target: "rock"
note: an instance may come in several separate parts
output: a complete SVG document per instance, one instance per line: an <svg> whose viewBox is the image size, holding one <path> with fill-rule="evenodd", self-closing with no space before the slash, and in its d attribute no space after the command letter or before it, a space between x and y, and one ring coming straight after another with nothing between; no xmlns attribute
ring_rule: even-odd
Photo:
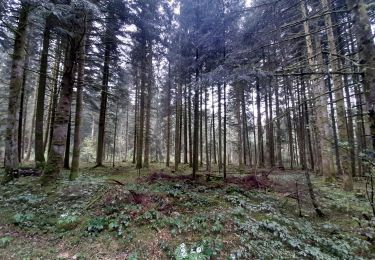
<svg viewBox="0 0 375 260"><path fill-rule="evenodd" d="M171 213L171 216L174 217L179 217L181 214L178 212L175 211Z"/></svg>

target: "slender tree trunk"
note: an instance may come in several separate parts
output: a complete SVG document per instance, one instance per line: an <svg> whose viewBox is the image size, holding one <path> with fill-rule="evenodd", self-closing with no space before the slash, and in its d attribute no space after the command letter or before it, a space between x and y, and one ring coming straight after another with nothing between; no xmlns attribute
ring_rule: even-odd
<svg viewBox="0 0 375 260"><path fill-rule="evenodd" d="M85 80L84 82L85 72L85 58L86 52L85 50L86 42L84 38L81 43L78 64L77 88L76 99L75 117L74 138L72 164L70 174L70 180L74 180L78 177L79 169L80 156L81 140L81 127L82 123L83 101L83 90L85 86Z"/></svg>
<svg viewBox="0 0 375 260"><path fill-rule="evenodd" d="M225 81L223 86L224 98L224 120L223 125L224 130L223 137L223 175L225 181L227 177L226 165L227 167L227 110L226 91L226 85Z"/></svg>
<svg viewBox="0 0 375 260"><path fill-rule="evenodd" d="M215 113L214 100L212 100L212 123L213 141L212 139L213 145L213 160L214 164L217 164L217 159L216 142L215 125ZM214 99L214 84L212 87L212 99Z"/></svg>
<svg viewBox="0 0 375 260"><path fill-rule="evenodd" d="M152 47L151 42L148 42L147 51L148 49L147 62L147 72L148 70L147 77L147 94L146 98L147 98L146 108L145 137L145 141L144 158L143 167L148 168L149 166L150 143L151 119L151 113L152 91L152 85L153 81L152 76L153 78L152 67Z"/></svg>
<svg viewBox="0 0 375 260"><path fill-rule="evenodd" d="M51 126L52 109L53 101L53 93L54 92L50 91L50 98L48 104L47 118L46 120L47 124L45 128L45 131L43 141L43 148L45 152L48 144L49 133Z"/></svg>
<svg viewBox="0 0 375 260"><path fill-rule="evenodd" d="M26 132L27 134L26 127L27 122L28 114L29 95L26 95L25 98L25 104L23 120L22 133L22 138L21 143L22 141L21 154L21 159L24 159L25 155L25 151L26 151L28 147L27 146L28 143L25 142L29 140L26 139Z"/></svg>
<svg viewBox="0 0 375 260"><path fill-rule="evenodd" d="M181 100L181 84L179 83L177 83L176 96L176 116L175 135L175 171L178 171L178 166L180 162L181 158L181 144L180 133L181 127L180 129L181 121L181 104L180 106Z"/></svg>
<svg viewBox="0 0 375 260"><path fill-rule="evenodd" d="M200 123L200 142L199 140L200 146L200 165L202 168L203 164L203 84L201 84L200 87L200 112L199 117Z"/></svg>
<svg viewBox="0 0 375 260"><path fill-rule="evenodd" d="M184 102L184 164L187 164L188 162L188 126L187 122L188 118L187 111L187 93L188 89L185 85Z"/></svg>
<svg viewBox="0 0 375 260"><path fill-rule="evenodd" d="M270 162L270 166L273 167L275 166L275 160L274 139L273 114L272 91L271 89L272 85L272 78L270 78L270 82L269 101L269 142Z"/></svg>
<svg viewBox="0 0 375 260"><path fill-rule="evenodd" d="M137 142L137 138L138 134L137 129L138 129L139 105L139 94L138 73L138 69L136 66L135 71L135 84L136 90L135 97L134 116L134 127L133 146L133 156L132 163L135 164L136 162L136 158Z"/></svg>
<svg viewBox="0 0 375 260"><path fill-rule="evenodd" d="M251 151L247 148L249 148L248 131L247 123L246 106L245 89L243 85L241 85L241 112L242 116L241 121L242 119L242 126L243 132L242 130L243 148L243 159L244 165L248 165L247 164L248 153ZM251 165L251 160L250 163Z"/></svg>
<svg viewBox="0 0 375 260"><path fill-rule="evenodd" d="M293 130L291 114L291 109L289 103L289 97L288 93L290 90L289 80L287 78L285 81L286 88L285 95L286 102L287 108L286 106L287 112L287 116L286 114L287 120L288 136L288 140L289 148L288 146L289 151L290 163L290 169L294 169L294 150L293 146L294 141L293 134Z"/></svg>
<svg viewBox="0 0 375 260"><path fill-rule="evenodd" d="M23 126L24 112L26 112L25 107L24 109L25 94L26 88L27 72L29 64L29 58L26 58L23 73L23 77L21 91L20 106L18 122L18 155L18 159L20 163L23 156L22 150L23 142ZM28 43L26 47L27 49L28 45Z"/></svg>
<svg viewBox="0 0 375 260"><path fill-rule="evenodd" d="M332 79L335 90L335 96L337 117L338 131L339 142L348 142L348 133L346 116L345 109L344 89L342 80L341 75L336 74L332 74ZM322 6L327 13L324 17L328 40L329 52L328 56L330 67L334 72L339 71L340 68L339 63L339 59L337 59L337 52L334 33L333 34L333 29L331 15L328 11L331 11L327 0L321 0ZM346 149L341 149L339 152L342 158L341 162L342 172L344 175L344 183L345 189L349 190L352 189L352 183L350 183L351 178L352 180L351 171L350 154Z"/></svg>
<svg viewBox="0 0 375 260"><path fill-rule="evenodd" d="M32 146L34 134L35 126L36 109L37 95L37 90L34 90L33 101L34 101L33 110L31 121L31 126L28 139L27 151L25 159L27 161L29 161L31 156Z"/></svg>
<svg viewBox="0 0 375 260"><path fill-rule="evenodd" d="M277 163L277 167L280 169L284 169L283 161L282 156L282 134L280 116L280 105L279 84L278 80L276 77L275 87L275 91L276 111L276 145Z"/></svg>
<svg viewBox="0 0 375 260"><path fill-rule="evenodd" d="M126 117L125 134L125 150L124 154L125 154L124 158L124 162L127 162L128 157L129 143L128 145L129 141L129 105L127 105L126 108Z"/></svg>
<svg viewBox="0 0 375 260"><path fill-rule="evenodd" d="M103 72L102 84L101 95L101 100L99 116L98 139L97 143L96 164L97 167L103 165L104 151L105 128L106 122L107 100L108 93L109 71L109 66L111 51L111 44L108 38L105 47L104 59ZM109 29L107 27L107 32Z"/></svg>
<svg viewBox="0 0 375 260"><path fill-rule="evenodd" d="M188 118L189 124L188 122L189 128L189 163L190 167L193 167L193 147L192 130L192 118L191 113L192 107L191 100L191 89L190 85L192 84L189 84L188 91L189 92L188 99L188 109L189 115L188 113Z"/></svg>
<svg viewBox="0 0 375 260"><path fill-rule="evenodd" d="M113 145L112 162L112 167L115 167L116 150L117 136L118 120L118 118L119 102L120 101L117 101L115 115L115 121L114 130Z"/></svg>
<svg viewBox="0 0 375 260"><path fill-rule="evenodd" d="M167 103L167 137L166 146L167 150L166 159L166 166L169 167L170 165L170 146L171 140L170 142L171 136L171 93L171 67L169 62L168 65L168 84Z"/></svg>
<svg viewBox="0 0 375 260"><path fill-rule="evenodd" d="M25 53L26 41L28 29L29 4L23 3L20 10L19 17L18 26L16 30L12 60L12 64L10 77L9 94L9 101L7 113L7 120L5 140L5 159L4 164L6 173L3 179L3 184L13 179L13 172L18 169L19 165L18 154L18 116L20 104L21 89L22 87L25 58Z"/></svg>
<svg viewBox="0 0 375 260"><path fill-rule="evenodd" d="M40 64L39 75L38 92L36 112L35 135L35 160L36 168L43 168L45 163L44 152L44 143L43 139L44 123L45 96L47 76L48 62L49 49L50 41L51 29L49 20L47 17L46 21L46 25L43 34L43 41L41 57Z"/></svg>
<svg viewBox="0 0 375 260"><path fill-rule="evenodd" d="M193 170L192 174L194 179L198 170L198 163L199 133L199 70L197 66L195 74L194 99L193 104L194 102L194 113L193 134ZM196 51L196 62L198 62L198 48Z"/></svg>
<svg viewBox="0 0 375 260"><path fill-rule="evenodd" d="M260 90L259 79L257 76L256 81L256 93L257 113L257 125L258 145L258 156L259 154L258 165L261 168L265 167L264 166L264 159L263 140L263 131L261 117L261 95Z"/></svg>
<svg viewBox="0 0 375 260"><path fill-rule="evenodd" d="M53 101L51 109L51 118L49 134L48 147L48 154L49 154L51 147L53 132L55 119L56 109L58 101L59 91L60 93L59 87L59 83L60 65L62 54L61 48L62 44L61 40L58 44L55 54L56 58L54 66L53 77L54 81L52 97L53 96L52 102Z"/></svg>
<svg viewBox="0 0 375 260"><path fill-rule="evenodd" d="M300 93L305 91L304 86L304 85L299 82L297 86L297 90L298 106L298 142L299 152L300 162L302 170L306 170L307 169L306 158L306 150L305 146L306 142L305 139L306 135L305 134L305 126L304 107L303 105L305 101Z"/></svg>
<svg viewBox="0 0 375 260"><path fill-rule="evenodd" d="M71 108L68 109L70 110L67 129L66 141L65 152L64 159L64 163L63 167L66 169L70 169L70 153L71 135L71 127L72 121L71 123L72 115Z"/></svg>
<svg viewBox="0 0 375 260"><path fill-rule="evenodd" d="M240 105L241 107L240 94L240 86L237 84L235 87L236 97L235 102L237 125L237 145L238 163L240 168L244 167L243 166L243 152L242 148L243 148L242 129L242 121L241 112Z"/></svg>
<svg viewBox="0 0 375 260"><path fill-rule="evenodd" d="M142 49L144 53L142 54L141 61L141 69L140 73L141 75L140 80L141 78L140 91L140 107L138 120L139 120L138 124L137 137L137 150L136 167L137 169L141 169L143 167L142 160L144 140L144 134L145 112L145 90L147 87L148 81L146 72L147 68L147 52L146 54L147 48L147 44L145 39L144 38L145 36L143 35L141 46L141 50Z"/></svg>
<svg viewBox="0 0 375 260"><path fill-rule="evenodd" d="M254 163L255 167L258 166L258 156L257 144L256 127L255 116L255 112L254 112L252 116L253 133L254 147ZM254 93L252 90L251 94L252 106L253 111L255 111L256 111L255 106L254 97Z"/></svg>
<svg viewBox="0 0 375 260"><path fill-rule="evenodd" d="M206 146L205 147L206 165L206 171L211 172L211 163L209 155L209 148L210 148L208 140L208 111L207 107L208 95L208 86L206 86L204 92L205 96L204 101L204 111L205 111L204 115L205 133L205 142Z"/></svg>
<svg viewBox="0 0 375 260"><path fill-rule="evenodd" d="M222 92L220 82L218 85L218 161L219 173L221 172L222 166L222 115L221 96Z"/></svg>
<svg viewBox="0 0 375 260"><path fill-rule="evenodd" d="M322 173L326 180L331 180L335 174L334 169L333 163L334 161L332 147L332 134L329 125L329 118L328 109L327 98L325 94L327 89L324 77L320 77L319 79L316 79L318 86L317 95L319 95L317 102L316 114L317 116L317 131L316 136L317 140L320 144L321 152L318 156L317 160L321 160L321 167ZM316 42L317 64L323 64L323 59L321 49L320 37L317 37ZM335 127L335 125L332 126Z"/></svg>

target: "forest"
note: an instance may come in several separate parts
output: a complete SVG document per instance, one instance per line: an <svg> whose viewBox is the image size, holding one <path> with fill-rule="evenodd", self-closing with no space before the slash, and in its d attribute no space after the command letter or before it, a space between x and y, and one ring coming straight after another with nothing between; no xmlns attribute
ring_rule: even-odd
<svg viewBox="0 0 375 260"><path fill-rule="evenodd" d="M375 4L372 0L0 0L0 259L350 259L375 259Z"/></svg>

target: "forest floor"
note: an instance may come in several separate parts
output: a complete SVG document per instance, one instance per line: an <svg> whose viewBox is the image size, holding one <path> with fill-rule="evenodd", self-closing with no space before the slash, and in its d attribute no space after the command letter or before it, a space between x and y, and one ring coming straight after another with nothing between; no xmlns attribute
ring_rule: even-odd
<svg viewBox="0 0 375 260"><path fill-rule="evenodd" d="M0 186L0 259L211 259L272 259L276 258L347 259L375 259L375 222L363 190L363 183L358 183L355 191L350 193L342 191L340 183L327 184L319 177L311 176L318 202L325 216L321 218L317 217L310 201L303 173L298 171L273 172L266 177L246 174L231 176L226 184L219 178L213 177L209 182L203 174L195 182L187 174L191 170L183 164L179 173L174 173L160 165L154 165L147 171L137 172L132 165L125 164L115 167L93 168L88 165L83 169L79 180L68 182L66 171L56 185L46 188L40 186L38 177L21 177L6 186ZM296 181L298 184L302 216L300 216L296 193Z"/></svg>

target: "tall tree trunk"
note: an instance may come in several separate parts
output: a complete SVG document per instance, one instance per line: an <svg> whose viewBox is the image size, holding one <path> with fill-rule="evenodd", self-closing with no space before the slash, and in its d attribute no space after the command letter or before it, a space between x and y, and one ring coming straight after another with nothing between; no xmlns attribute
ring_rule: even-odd
<svg viewBox="0 0 375 260"><path fill-rule="evenodd" d="M125 153L124 160L126 163L128 158L129 143L128 145L129 141L129 105L127 105L126 108L126 117L125 134L125 150L124 155Z"/></svg>
<svg viewBox="0 0 375 260"><path fill-rule="evenodd" d="M334 145L335 158L335 162L338 174L342 175L342 168L340 160L339 151L338 137L337 133L336 120L333 102L332 86L331 81L331 75L332 74L328 73L327 86L328 84L329 99L331 123L333 131L332 130L333 135ZM331 179L329 175L326 179L328 181L332 180L332 178L336 176L334 175L333 174Z"/></svg>
<svg viewBox="0 0 375 260"><path fill-rule="evenodd" d="M304 86L300 81L297 86L298 109L298 142L299 152L300 162L302 170L306 170L307 169L306 158L306 150L305 146L306 142L305 139L306 135L305 134L305 127L304 104L305 100L303 97L302 93L305 91Z"/></svg>
<svg viewBox="0 0 375 260"><path fill-rule="evenodd" d="M241 107L241 99L240 94L241 96L240 90L241 92L239 84L238 84L234 86L235 88L236 95L235 104L237 124L237 145L238 163L240 168L244 167L243 166L243 152L242 148L243 148L242 130L242 126Z"/></svg>
<svg viewBox="0 0 375 260"><path fill-rule="evenodd" d="M153 70L152 63L152 47L151 42L148 42L147 51L148 49L147 62L147 94L146 99L147 97L146 108L145 137L145 141L144 158L143 167L144 167L148 168L149 166L150 143L151 119L151 111L152 93L153 75L152 68Z"/></svg>
<svg viewBox="0 0 375 260"><path fill-rule="evenodd" d="M71 135L72 115L71 108L69 108L70 112L69 115L67 131L66 138L65 154L64 157L64 164L63 166L64 168L69 170L70 168L70 153Z"/></svg>
<svg viewBox="0 0 375 260"><path fill-rule="evenodd" d="M360 70L363 74L363 83L365 95L366 108L368 112L371 140L372 138L372 144L373 150L375 147L375 46L373 41L374 37L372 32L372 28L366 8L366 3L362 0L346 0L348 7L351 11L355 35L357 40L358 49L359 57Z"/></svg>
<svg viewBox="0 0 375 260"><path fill-rule="evenodd" d="M28 115L29 108L28 110L29 100L30 99L29 95L27 95L25 96L25 100L24 111L25 111L23 117L22 135L21 139L22 137L21 143L22 141L21 154L21 159L24 159L25 155L25 151L26 151L28 147L27 146L28 143L25 142L29 140L26 139L26 134L27 132L26 127Z"/></svg>
<svg viewBox="0 0 375 260"><path fill-rule="evenodd" d="M188 127L187 120L188 122L187 107L187 93L188 89L185 84L184 97L184 164L187 164L188 162Z"/></svg>
<svg viewBox="0 0 375 260"><path fill-rule="evenodd" d="M246 106L245 89L243 85L241 85L241 102L242 126L243 132L242 130L243 148L243 159L244 165L247 165L247 161L248 153L250 153L249 145L248 134L247 119L246 110ZM250 163L251 165L251 161L250 159Z"/></svg>
<svg viewBox="0 0 375 260"><path fill-rule="evenodd" d="M344 90L341 75L337 74L333 74L332 78L335 91L335 96L337 116L338 131L338 135L340 142L347 142L348 140L347 122L346 118L345 107ZM339 60L337 57L337 52L333 30L331 15L328 11L331 11L327 0L321 0L322 6L327 13L324 18L328 40L329 52L329 57L330 68L335 72L339 71L340 67L339 64ZM352 184L350 180L352 179L351 172L350 153L346 149L342 149L338 152L342 157L341 163L342 171L344 175L344 183L345 189L350 190L352 189Z"/></svg>
<svg viewBox="0 0 375 260"><path fill-rule="evenodd" d="M294 144L293 131L291 111L290 101L289 99L290 83L288 78L285 78L284 85L286 89L285 90L286 109L287 111L286 118L287 122L288 134L288 146L290 161L290 169L294 169L294 147L293 149Z"/></svg>
<svg viewBox="0 0 375 260"><path fill-rule="evenodd" d="M280 103L279 84L278 80L276 77L275 88L275 92L276 112L276 147L277 163L277 167L280 169L284 169L283 161L282 156L282 134L280 116Z"/></svg>
<svg viewBox="0 0 375 260"><path fill-rule="evenodd" d="M227 110L226 91L226 83L225 81L223 85L224 99L224 115L223 129L224 127L223 136L223 175L225 181L227 177L226 165L227 167Z"/></svg>
<svg viewBox="0 0 375 260"><path fill-rule="evenodd" d="M18 159L20 163L23 156L22 150L23 142L23 125L24 117L26 117L24 114L26 111L24 107L25 96L26 86L27 76L27 72L29 64L29 58L26 58L23 73L23 77L21 91L20 106L18 122ZM26 47L27 49L28 45L28 43Z"/></svg>
<svg viewBox="0 0 375 260"><path fill-rule="evenodd" d="M55 121L51 146L43 177L42 175L42 184L45 185L55 180L58 176L63 165L64 154L66 142L68 124L71 107L74 82L74 75L78 52L79 52L81 41L83 34L76 33L69 41L65 64L64 65L64 71L61 84L61 92L56 112L56 117Z"/></svg>
<svg viewBox="0 0 375 260"><path fill-rule="evenodd" d="M19 16L18 26L15 33L15 37L10 78L9 93L9 101L7 113L7 120L5 140L5 159L4 164L6 173L3 179L3 184L13 179L13 172L19 167L18 152L18 116L20 104L21 89L22 87L25 58L25 54L26 40L28 31L28 27L29 5L25 3L22 3Z"/></svg>
<svg viewBox="0 0 375 260"><path fill-rule="evenodd" d="M271 167L273 167L275 166L275 162L274 137L273 115L273 106L272 99L273 97L271 88L272 84L272 78L270 78L270 83L269 102L269 141L270 159L270 163Z"/></svg>
<svg viewBox="0 0 375 260"><path fill-rule="evenodd" d="M114 135L113 140L113 145L112 162L112 167L115 167L116 150L117 136L118 120L118 118L119 102L120 101L117 101L115 115Z"/></svg>
<svg viewBox="0 0 375 260"><path fill-rule="evenodd" d="M261 117L261 97L260 88L259 79L257 76L256 81L256 94L257 114L257 125L258 145L258 166L261 168L265 167L264 166L264 159L263 140L263 131Z"/></svg>
<svg viewBox="0 0 375 260"><path fill-rule="evenodd" d="M136 64L135 69L135 86L136 90L135 97L134 116L134 123L133 150L133 156L132 163L135 164L136 162L136 155L137 145L137 141L138 131L137 133L138 126L139 108L139 87L140 87L138 83L139 83L138 76L138 69Z"/></svg>
<svg viewBox="0 0 375 260"><path fill-rule="evenodd" d="M47 113L47 118L46 120L47 124L45 128L45 131L43 141L43 146L44 151L46 150L48 143L49 133L51 126L52 109L53 103L53 91L50 91L50 96Z"/></svg>
<svg viewBox="0 0 375 260"><path fill-rule="evenodd" d="M200 123L199 121L200 129L200 142L199 140L200 146L200 165L202 168L203 164L203 84L200 84L200 112L199 117Z"/></svg>
<svg viewBox="0 0 375 260"><path fill-rule="evenodd" d="M53 75L54 82L52 95L53 97L52 101L51 114L51 118L49 134L48 147L48 154L49 154L51 147L53 132L55 119L56 109L58 101L59 91L60 93L59 86L59 81L60 69L60 65L62 54L61 48L63 44L62 45L62 41L60 41L57 46L55 54L56 58L54 66Z"/></svg>
<svg viewBox="0 0 375 260"><path fill-rule="evenodd" d="M206 171L211 172L211 161L209 155L209 151L210 145L208 141L208 110L207 106L208 96L208 86L206 86L204 92L205 95L204 100L204 111L205 111L204 115L205 133L205 142L206 146L205 147L206 165Z"/></svg>
<svg viewBox="0 0 375 260"><path fill-rule="evenodd" d="M142 49L144 53L142 54L141 61L141 69L140 73L141 75L140 80L141 78L140 87L140 94L139 96L140 100L140 104L138 122L137 139L137 143L136 168L140 170L143 166L142 160L144 140L144 134L145 112L145 90L147 87L148 81L146 72L147 68L147 55L146 51L147 51L146 41L144 38L145 36L143 35L141 46L141 50Z"/></svg>
<svg viewBox="0 0 375 260"><path fill-rule="evenodd" d="M312 109L311 110L311 116L309 121L308 136L309 145L310 153L310 161L313 169L317 168L317 171L321 173L322 171L322 148L321 144L319 140L322 136L321 133L322 125L317 125L318 120L317 117L317 109L321 109L316 106L316 97L319 93L316 87L313 87L314 83L316 83L316 79L311 75L306 83L307 83L307 91L310 97L311 97L310 101ZM307 17L306 5L305 1L301 1L302 18L304 21L303 25L304 29L306 46L307 56L307 62L308 68L311 72L315 69L314 58L314 54L312 41L310 31L309 25ZM316 161L313 161L313 157L311 139L311 133L310 128L312 131L315 139L314 146ZM308 116L306 114L306 119Z"/></svg>
<svg viewBox="0 0 375 260"><path fill-rule="evenodd" d="M189 87L188 88L189 95L188 96L188 118L189 124L188 122L189 128L189 166L192 167L193 167L193 147L192 130L192 112L191 114L192 109L192 105L191 100L192 102L191 93L191 84L188 84Z"/></svg>
<svg viewBox="0 0 375 260"><path fill-rule="evenodd" d="M167 135L166 148L167 152L166 157L166 166L169 167L170 165L170 146L171 140L170 142L171 136L171 93L171 70L170 61L168 64L168 81L167 104Z"/></svg>
<svg viewBox="0 0 375 260"><path fill-rule="evenodd" d="M222 115L221 96L222 92L220 82L218 85L218 162L219 172L221 172L222 166Z"/></svg>
<svg viewBox="0 0 375 260"><path fill-rule="evenodd" d="M198 170L198 155L199 135L199 71L198 66L197 66L195 74L194 99L193 104L194 102L194 112L193 133L193 170L192 174L194 179ZM196 62L198 62L198 48L196 51Z"/></svg>
<svg viewBox="0 0 375 260"><path fill-rule="evenodd" d="M176 96L176 116L175 135L175 171L178 171L178 166L180 162L181 158L181 144L180 133L181 127L180 129L181 121L181 104L180 106L181 100L181 84L179 83L177 83Z"/></svg>
<svg viewBox="0 0 375 260"><path fill-rule="evenodd" d="M101 92L101 100L99 116L98 138L97 145L96 162L96 166L103 166L104 149L105 129L106 122L107 100L108 93L109 71L109 66L111 51L111 44L108 38L105 44L104 62L103 69L102 87ZM107 27L107 32L109 29Z"/></svg>
<svg viewBox="0 0 375 260"><path fill-rule="evenodd" d="M33 110L33 111L31 119L31 126L29 134L28 141L27 150L25 160L28 161L30 160L32 148L33 147L32 143L34 135L35 125L36 110L37 94L37 90L34 90L33 99L32 98L34 105L32 106Z"/></svg>
<svg viewBox="0 0 375 260"><path fill-rule="evenodd" d="M214 85L212 85L212 118L212 131L213 141L212 139L213 145L213 160L214 164L217 164L217 159L216 142L215 125L215 114L214 97Z"/></svg>
<svg viewBox="0 0 375 260"><path fill-rule="evenodd" d="M85 78L85 59L86 53L85 48L86 44L85 37L81 43L78 63L77 88L76 99L75 118L74 137L73 152L71 169L69 179L74 181L78 177L79 169L80 156L81 140L81 127L82 123L83 101L83 89L85 85L84 76Z"/></svg>
<svg viewBox="0 0 375 260"><path fill-rule="evenodd" d="M320 77L317 79L313 79L318 83L317 93L316 93L319 97L317 100L316 115L317 115L316 119L317 127L316 131L316 136L317 140L320 144L321 153L319 154L317 159L321 161L321 168L323 176L328 180L332 179L334 175L334 170L333 163L334 161L332 151L332 135L331 131L329 127L329 120L327 99L326 92L327 89L324 77ZM320 37L317 37L315 47L316 45L317 59L317 64L324 64L321 49Z"/></svg>
<svg viewBox="0 0 375 260"><path fill-rule="evenodd" d="M35 133L35 160L36 168L43 168L45 163L44 152L45 152L44 147L43 135L44 127L44 118L45 100L46 84L47 78L48 60L50 40L51 31L50 22L47 17L45 28L43 34L43 42L41 56L39 74L38 92L36 112Z"/></svg>

